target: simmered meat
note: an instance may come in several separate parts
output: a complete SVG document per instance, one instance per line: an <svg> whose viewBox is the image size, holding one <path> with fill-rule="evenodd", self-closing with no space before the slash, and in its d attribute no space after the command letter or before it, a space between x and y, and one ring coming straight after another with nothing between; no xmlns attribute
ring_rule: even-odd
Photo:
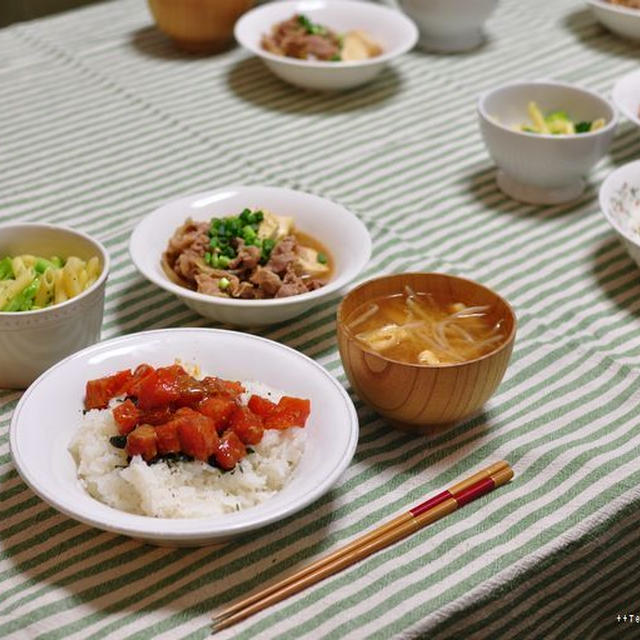
<svg viewBox="0 0 640 640"><path fill-rule="evenodd" d="M296 260L297 240L294 236L287 236L280 241L272 250L270 258L265 267L279 275L283 275L287 270L287 268Z"/></svg>
<svg viewBox="0 0 640 640"><path fill-rule="evenodd" d="M303 15L294 15L293 17L274 26L271 35L263 37L262 44L263 48L278 55L303 59L335 60L340 58L341 43L339 36L329 29L312 23Z"/></svg>
<svg viewBox="0 0 640 640"><path fill-rule="evenodd" d="M262 290L266 295L266 297L275 297L282 285L282 281L278 274L268 268L258 267L251 277L251 282L256 285L257 288Z"/></svg>
<svg viewBox="0 0 640 640"><path fill-rule="evenodd" d="M246 209L238 216L212 219L211 223L197 223L190 219L176 231L162 257L162 265L167 275L175 281L207 295L245 299L264 299L302 294L325 285L331 274L327 252L305 245L317 242L300 234L301 239L296 235L292 219L265 212Z"/></svg>

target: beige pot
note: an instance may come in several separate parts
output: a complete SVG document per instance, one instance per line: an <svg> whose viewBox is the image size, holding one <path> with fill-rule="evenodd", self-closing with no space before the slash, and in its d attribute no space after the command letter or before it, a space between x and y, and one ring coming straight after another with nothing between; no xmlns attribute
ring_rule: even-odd
<svg viewBox="0 0 640 640"><path fill-rule="evenodd" d="M179 47L189 52L202 53L219 51L227 46L232 38L235 23L240 16L252 7L254 0L148 0L149 7L159 29L175 41Z"/></svg>

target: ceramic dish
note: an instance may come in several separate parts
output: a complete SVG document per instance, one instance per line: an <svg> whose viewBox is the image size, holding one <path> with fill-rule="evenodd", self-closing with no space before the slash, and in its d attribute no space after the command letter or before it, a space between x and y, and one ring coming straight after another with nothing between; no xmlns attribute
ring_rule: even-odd
<svg viewBox="0 0 640 640"><path fill-rule="evenodd" d="M373 79L388 62L412 49L418 39L418 30L414 23L401 12L371 3L352 0L288 0L265 4L250 11L239 20L235 28L235 37L242 46L262 59L272 72L287 82L304 88L318 90L342 90L361 85ZM383 49L383 53L373 58L356 62L332 62L304 60L279 56L266 51L261 46L262 36L270 31L273 25L290 18L297 13L302 13L315 22L340 32L358 29L366 31Z"/></svg>
<svg viewBox="0 0 640 640"><path fill-rule="evenodd" d="M406 273L387 276L367 281L349 292L339 307L337 317L338 343L343 366L352 386L360 398L397 427L416 433L430 433L435 429L449 426L467 418L478 412L495 391L505 374L514 344L517 323L515 314L508 303L496 293L476 282L443 273ZM478 358L454 364L435 365L415 364L390 359L383 354L369 349L347 328L347 319L355 309L376 298L402 294L407 286L419 293L428 293L470 306L487 304L496 318L503 321L504 340L492 351Z"/></svg>
<svg viewBox="0 0 640 640"><path fill-rule="evenodd" d="M640 40L640 10L613 4L605 0L586 0L597 20L614 33L625 38L636 40Z"/></svg>
<svg viewBox="0 0 640 640"><path fill-rule="evenodd" d="M415 20L420 31L419 45L422 49L446 53L451 52L465 51L478 47L485 41L484 24L494 10L497 5L497 0L475 0L471 2L467 0L385 0L388 5L399 7Z"/></svg>
<svg viewBox="0 0 640 640"><path fill-rule="evenodd" d="M613 101L618 109L631 121L637 126L640 126L640 71L634 71L627 74L618 80L614 86L612 94Z"/></svg>
<svg viewBox="0 0 640 640"><path fill-rule="evenodd" d="M150 10L159 29L172 39L178 47L186 51L197 53L206 53L218 51L227 46L232 39L234 25L238 18L253 6L253 0L193 0L178 2L174 0L147 0Z"/></svg>
<svg viewBox="0 0 640 640"><path fill-rule="evenodd" d="M41 498L65 514L89 525L157 544L178 545L201 545L224 541L274 522L280 521L315 501L329 490L350 463L357 443L358 421L352 402L340 384L322 367L297 351L272 341L242 333L210 329L169 329L141 333L100 343L71 356L44 373L22 397L13 415L10 430L10 446L15 465L25 481ZM154 518L131 514L111 508L91 497L77 481L75 461L67 449L79 426L86 381L146 362L154 366L173 363L178 356L186 364L198 364L203 372L235 380L261 381L290 394L311 399L311 415L306 426L306 443L303 456L287 485L277 494L256 507L215 517L187 519Z"/></svg>
<svg viewBox="0 0 640 640"><path fill-rule="evenodd" d="M602 184L599 194L600 207L607 220L615 231L635 262L640 266L640 161L635 161L620 167L611 173Z"/></svg>
<svg viewBox="0 0 640 640"><path fill-rule="evenodd" d="M594 92L567 84L547 81L507 84L483 94L478 101L478 112L481 131L489 152L498 168L497 183L501 190L514 199L532 204L554 204L574 200L582 194L586 184L584 178L595 164L603 157L611 143L617 124L616 110L611 103ZM544 113L564 109L576 123L604 118L606 122L604 127L593 132L571 135L549 135L523 132L512 128L528 120L527 106L533 100Z"/></svg>
<svg viewBox="0 0 640 640"><path fill-rule="evenodd" d="M313 195L282 188L254 186L238 186L194 195L169 202L144 218L135 229L131 237L130 252L133 262L143 275L156 285L174 294L195 311L210 319L238 326L258 326L281 322L299 315L324 299L336 293L358 275L368 261L371 253L371 239L364 224L354 215L341 206ZM216 297L192 291L171 281L161 267L161 257L173 232L190 216L195 220L208 220L212 217L236 215L246 207L258 207L265 208L276 214L294 217L296 228L318 239L330 252L334 262L334 276L326 285L314 291L285 298L250 300Z"/></svg>
<svg viewBox="0 0 640 640"><path fill-rule="evenodd" d="M0 312L0 388L11 388L24 389L37 377L52 365L72 353L94 343L99 339L103 316L105 287L109 272L109 255L102 244L85 234L69 228L39 223L13 223L0 226L0 257L27 254L46 256L57 255L63 257L76 256L86 261L97 255L102 270L96 282L80 294L62 303L34 311L12 312Z"/></svg>

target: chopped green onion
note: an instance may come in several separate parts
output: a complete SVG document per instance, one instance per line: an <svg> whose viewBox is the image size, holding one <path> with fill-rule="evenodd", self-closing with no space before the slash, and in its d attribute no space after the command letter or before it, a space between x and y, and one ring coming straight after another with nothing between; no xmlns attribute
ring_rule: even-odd
<svg viewBox="0 0 640 640"><path fill-rule="evenodd" d="M218 262L218 266L217 268L225 269L229 265L230 261L231 261L229 257L225 256L219 256L217 260Z"/></svg>
<svg viewBox="0 0 640 640"><path fill-rule="evenodd" d="M328 260L327 256L323 253L318 253L317 255L317 259L318 263L323 264L327 264Z"/></svg>
<svg viewBox="0 0 640 640"><path fill-rule="evenodd" d="M342 61L342 57L338 54L334 54L328 59L331 61Z"/></svg>
<svg viewBox="0 0 640 640"><path fill-rule="evenodd" d="M580 122L575 125L575 132L578 133L582 133L589 132L591 128L591 122L583 121L585 122Z"/></svg>
<svg viewBox="0 0 640 640"><path fill-rule="evenodd" d="M251 243L256 237L256 232L251 225L245 225L242 230L242 237L246 242Z"/></svg>
<svg viewBox="0 0 640 640"><path fill-rule="evenodd" d="M227 289L230 285L230 280L225 277L219 279L218 285L221 290L223 290Z"/></svg>
<svg viewBox="0 0 640 640"><path fill-rule="evenodd" d="M212 256L212 254L208 252L206 252L204 256L205 263L210 264L211 264Z"/></svg>

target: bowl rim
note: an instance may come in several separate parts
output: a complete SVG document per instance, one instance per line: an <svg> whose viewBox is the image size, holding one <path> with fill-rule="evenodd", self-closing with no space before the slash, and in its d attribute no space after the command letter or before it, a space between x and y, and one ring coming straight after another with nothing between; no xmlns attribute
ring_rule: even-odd
<svg viewBox="0 0 640 640"><path fill-rule="evenodd" d="M283 308L307 301L317 301L339 290L355 278L364 268L371 258L372 248L371 236L366 226L358 216L342 205L321 196L293 189L268 185L231 185L207 191L175 197L163 203L139 220L131 233L128 248L130 257L137 270L151 283L177 296L197 302L223 307L249 309L253 308L257 309L271 307ZM219 193L243 190L241 189L257 188L292 194L296 197L312 198L321 201L326 205L339 208L359 226L362 236L358 242L359 248L362 253L351 277L344 278L344 273L336 272L335 277L325 285L315 290L283 298L274 298L257 300L216 297L188 289L170 281L168 277L158 278L156 274L146 269L140 262L134 248L141 233L141 227L149 218L165 207L184 200L193 200L206 198Z"/></svg>
<svg viewBox="0 0 640 640"><path fill-rule="evenodd" d="M359 432L359 419L353 403L346 390L333 375L319 363L301 352L277 341L243 332L203 327L182 327L153 330L124 335L97 343L68 356L51 367L39 376L21 397L14 411L9 428L9 443L12 460L22 479L42 500L64 514L76 520L97 528L133 537L143 537L147 540L174 542L209 540L213 542L217 539L258 529L295 514L317 500L329 490L350 465L357 447ZM155 335L171 336L176 334L231 335L235 338L266 343L275 348L286 351L320 371L336 391L349 415L349 434L347 446L340 460L314 488L301 495L295 503L291 502L255 521L228 524L212 523L218 516L195 518L158 518L133 514L113 508L114 518L108 522L87 513L76 511L59 502L56 496L32 476L29 466L25 464L20 454L17 439L18 425L22 411L35 390L53 371L65 366L72 360L82 361L84 357L98 350L114 348ZM159 522L175 523L173 531L158 531ZM132 518L140 523L131 522Z"/></svg>
<svg viewBox="0 0 640 640"><path fill-rule="evenodd" d="M88 297L96 290L103 286L107 279L110 271L110 256L105 246L99 241L88 234L68 226L36 222L12 222L0 224L0 232L9 228L24 227L34 229L47 229L79 237L87 241L95 247L103 262L103 268L97 280L89 287L77 295L61 303L51 305L37 310L14 312L0 312L0 319L11 318L33 318L56 313L75 304Z"/></svg>
<svg viewBox="0 0 640 640"><path fill-rule="evenodd" d="M624 83L629 82L632 76L638 76L638 83L640 86L640 70L636 69L627 73L619 78L614 85L612 92L612 99L618 110L622 112L626 117L629 120L638 126L640 126L640 113L634 113L621 101L620 96L621 88ZM636 10L639 14L640 14L640 10Z"/></svg>
<svg viewBox="0 0 640 640"><path fill-rule="evenodd" d="M635 168L640 173L640 159L627 163L611 171L604 180L601 185L599 191L598 198L600 209L610 226L622 237L636 247L640 248L640 239L631 237L618 223L610 214L608 203L605 199L613 189L612 183L624 172L631 171Z"/></svg>
<svg viewBox="0 0 640 640"><path fill-rule="evenodd" d="M443 272L417 272L407 272L388 274L367 280L350 290L339 305L336 316L337 330L350 338L356 339L346 325L346 320L343 316L343 306L349 296L359 290L374 283L394 278L401 278L407 276L436 276L463 282L484 290L496 297L505 305L513 321L511 331L504 341L491 351L476 358L457 363L448 363L435 365L415 363L410 363L394 359L386 356L358 343L359 348L364 352L378 357L384 361L403 366L424 370L432 370L436 371L462 367L485 360L508 348L514 342L518 323L517 316L511 304L503 297L492 289L474 280Z"/></svg>
<svg viewBox="0 0 640 640"><path fill-rule="evenodd" d="M242 37L241 30L244 24L255 15L265 12L278 5L285 5L294 6L301 0L277 0L256 7L245 13L236 23L234 30L234 37L241 46L261 58L274 62L302 68L329 69L339 70L346 69L363 68L384 63L408 52L417 44L419 37L418 28L413 20L402 12L380 4L374 4L360 0L318 0L318 8L330 8L340 5L354 5L363 10L374 11L384 14L390 19L404 24L407 29L407 33L411 32L405 43L398 46L391 50L374 57L358 61L341 61L337 62L313 60L304 60L276 55L252 44Z"/></svg>
<svg viewBox="0 0 640 640"><path fill-rule="evenodd" d="M515 135L537 140L570 141L588 139L607 134L618 126L618 115L616 107L610 100L594 91L575 84L551 80L541 79L529 81L517 81L506 83L482 92L477 99L477 111L481 118L488 124ZM598 100L607 106L611 113L611 117L604 127L595 131L583 133L576 135L566 135L562 136L550 134L541 134L515 130L495 120L488 112L486 108L486 101L497 92L507 89L528 87L532 86L551 87L570 90L587 95Z"/></svg>
<svg viewBox="0 0 640 640"><path fill-rule="evenodd" d="M633 16L640 19L640 10L613 4L604 0L586 0L587 4L601 9L622 15Z"/></svg>

